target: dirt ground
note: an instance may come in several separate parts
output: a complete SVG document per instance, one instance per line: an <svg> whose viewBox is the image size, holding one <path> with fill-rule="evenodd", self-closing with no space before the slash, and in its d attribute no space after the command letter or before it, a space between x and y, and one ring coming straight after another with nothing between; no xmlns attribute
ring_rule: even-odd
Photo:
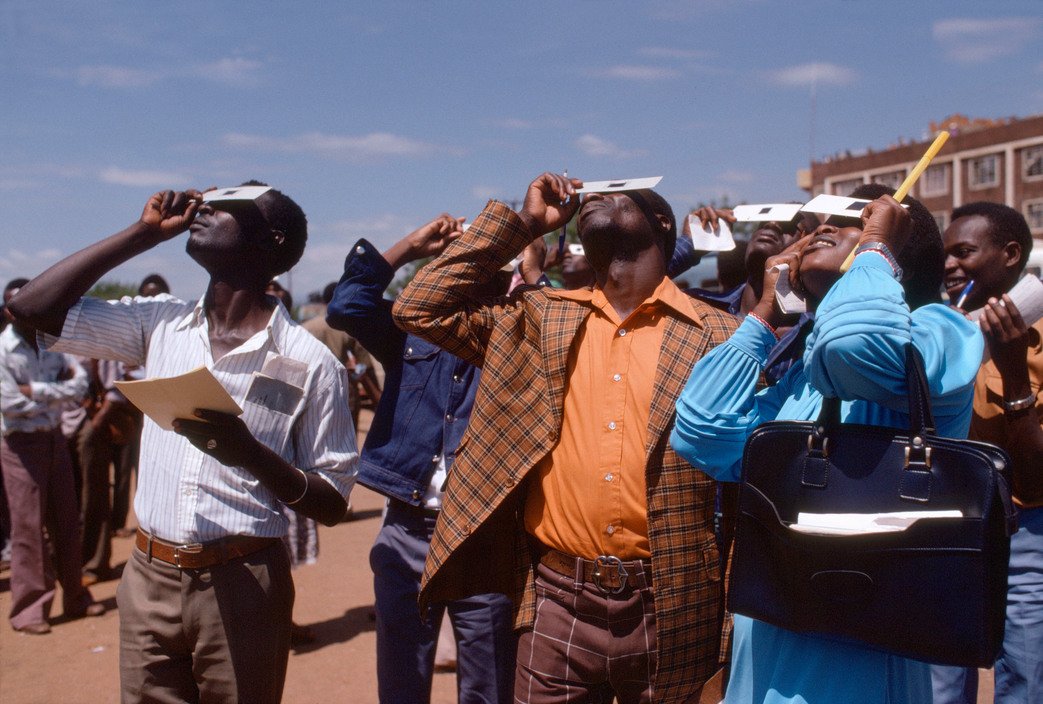
<svg viewBox="0 0 1043 704"><path fill-rule="evenodd" d="M368 563L368 553L380 524L382 497L358 486L352 496L355 520L330 528L320 528L320 555L317 563L294 571L297 594L295 621L312 627L317 641L291 652L284 695L286 704L314 704L322 702L368 703L377 701L372 575ZM119 700L118 673L118 615L115 609L116 579L91 587L95 598L110 609L103 617L64 622L60 617L60 596L55 600L51 635L29 636L12 631L6 617L10 607L9 573L0 574L0 684L0 702L7 704L116 704ZM432 704L456 703L455 675L441 672L434 677ZM113 565L121 565L131 552L132 538L114 538ZM984 670L978 703L983 704L992 700L992 673ZM359 426L368 427L367 411Z"/></svg>

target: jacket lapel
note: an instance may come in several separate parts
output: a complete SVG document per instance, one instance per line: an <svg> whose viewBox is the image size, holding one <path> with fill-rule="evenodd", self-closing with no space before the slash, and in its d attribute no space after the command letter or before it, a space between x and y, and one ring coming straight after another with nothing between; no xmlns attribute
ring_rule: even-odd
<svg viewBox="0 0 1043 704"><path fill-rule="evenodd" d="M579 327L590 313L589 307L572 301L551 299L547 302L542 328L542 346L544 367L543 372L546 378L554 417L554 427L560 428L562 423L563 401L569 352Z"/></svg>
<svg viewBox="0 0 1043 704"><path fill-rule="evenodd" d="M676 401L689 377L695 362L704 355L711 337L706 326L700 327L680 317L670 316L665 330L655 378L654 393L650 410L646 456L650 455L673 419Z"/></svg>

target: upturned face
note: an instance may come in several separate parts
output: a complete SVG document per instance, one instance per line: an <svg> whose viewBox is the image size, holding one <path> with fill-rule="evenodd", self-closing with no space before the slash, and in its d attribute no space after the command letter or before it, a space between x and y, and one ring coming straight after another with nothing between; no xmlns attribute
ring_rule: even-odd
<svg viewBox="0 0 1043 704"><path fill-rule="evenodd" d="M237 261L243 266L254 266L265 260L264 252L271 249L271 230L262 211L258 205L233 201L222 201L215 203L204 203L199 209L195 219L190 227L186 250L189 255L207 269L211 269L212 265Z"/></svg>
<svg viewBox="0 0 1043 704"><path fill-rule="evenodd" d="M579 237L591 266L597 271L615 258L631 259L634 254L661 243L666 230L654 231L653 224L662 228L663 224L658 220L649 221L656 215L650 213L647 207L643 208L626 192L586 194L578 215L577 225Z"/></svg>
<svg viewBox="0 0 1043 704"><path fill-rule="evenodd" d="M1005 293L1016 274L1010 270L1020 260L1020 246L1012 257L1009 242L1007 248L994 242L990 235L990 223L983 215L959 217L951 223L942 237L946 256L945 260L943 285L951 301L956 302L972 279L975 284L963 305L963 310L973 310L982 306L991 297L998 297Z"/></svg>
<svg viewBox="0 0 1043 704"><path fill-rule="evenodd" d="M840 268L847 257L857 245L862 233L861 227L850 224L841 223L820 225L813 233L811 241L801 252L800 265L800 279L808 295L815 300L821 300L841 275Z"/></svg>

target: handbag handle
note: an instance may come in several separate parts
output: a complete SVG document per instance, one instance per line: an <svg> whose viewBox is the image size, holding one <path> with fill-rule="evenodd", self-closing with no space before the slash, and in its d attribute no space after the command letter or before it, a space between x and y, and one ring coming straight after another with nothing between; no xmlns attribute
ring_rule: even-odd
<svg viewBox="0 0 1043 704"><path fill-rule="evenodd" d="M909 429L911 437L922 436L935 433L935 426L924 364L922 356L911 342L906 347L905 364L910 424ZM819 415L816 421L815 433L827 433L841 424L840 412L842 403L838 397L824 397Z"/></svg>

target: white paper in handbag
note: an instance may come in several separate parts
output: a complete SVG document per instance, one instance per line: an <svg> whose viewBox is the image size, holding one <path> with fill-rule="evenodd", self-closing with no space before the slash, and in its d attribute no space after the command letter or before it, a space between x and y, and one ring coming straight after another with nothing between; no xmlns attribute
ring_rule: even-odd
<svg viewBox="0 0 1043 704"><path fill-rule="evenodd" d="M1013 287L1007 292L1009 296L1021 315L1026 325L1031 326L1043 317L1043 281L1031 274L1027 274ZM970 319L977 321L983 313L983 309L979 308L969 313Z"/></svg>
<svg viewBox="0 0 1043 704"><path fill-rule="evenodd" d="M825 535L856 535L903 531L919 520L949 518L961 518L964 514L958 510L937 510L935 511L909 511L865 514L859 513L798 513L797 523L788 525L790 529L803 533Z"/></svg>
<svg viewBox="0 0 1043 704"><path fill-rule="evenodd" d="M688 220L691 237L695 250L707 252L716 251L731 251L736 247L729 224L723 219L718 219L718 228L716 233L708 222L705 228L697 216L689 215Z"/></svg>

